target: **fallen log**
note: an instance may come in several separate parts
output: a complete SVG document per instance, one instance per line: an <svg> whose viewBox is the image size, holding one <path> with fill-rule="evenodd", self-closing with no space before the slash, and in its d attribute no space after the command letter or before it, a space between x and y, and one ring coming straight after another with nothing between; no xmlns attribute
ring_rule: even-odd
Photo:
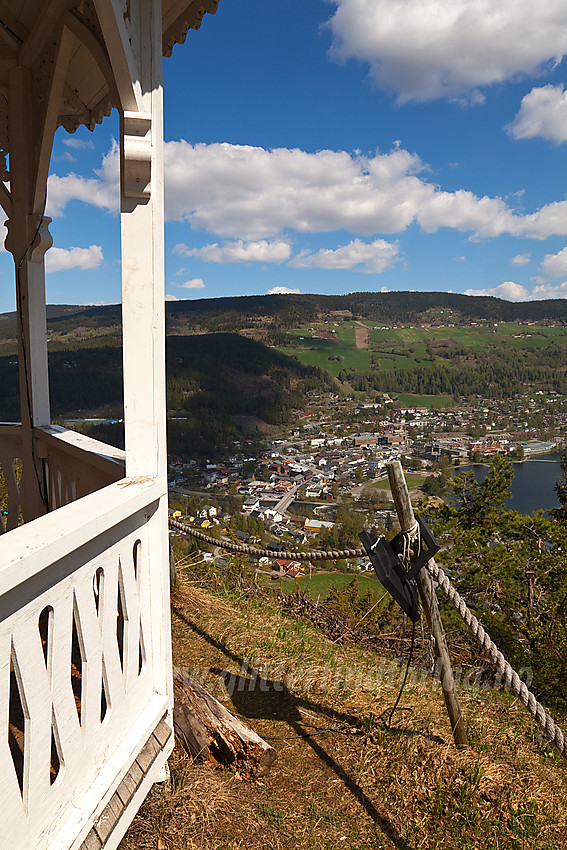
<svg viewBox="0 0 567 850"><path fill-rule="evenodd" d="M215 766L233 764L248 770L255 776L263 776L268 773L277 755L275 750L253 731L245 726L197 682L179 671L174 671L174 729L177 740L194 758Z"/></svg>

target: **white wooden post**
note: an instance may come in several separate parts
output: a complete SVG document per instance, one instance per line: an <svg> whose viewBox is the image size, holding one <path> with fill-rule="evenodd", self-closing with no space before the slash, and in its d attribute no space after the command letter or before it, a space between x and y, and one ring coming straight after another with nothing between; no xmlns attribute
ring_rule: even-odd
<svg viewBox="0 0 567 850"><path fill-rule="evenodd" d="M126 473L128 477L139 475L166 475L165 412L165 376L163 186L163 117L161 73L161 20L160 3L153 0L140 0L140 40L142 84L143 88L139 112L124 111L121 122L121 212L123 325Z"/></svg>
<svg viewBox="0 0 567 850"><path fill-rule="evenodd" d="M163 176L163 130L161 1L157 0L139 0L130 4L129 44L125 45L138 60L139 75L135 88L139 87L138 112L123 106L121 118L121 213L123 337L126 477L151 476L167 480L165 384L165 324ZM162 616L151 618L157 692L172 695L171 662L171 641L168 612L169 608L167 500L165 495L160 501L155 515L150 522L152 529L149 540L154 592L161 595ZM119 90L129 87L118 85Z"/></svg>
<svg viewBox="0 0 567 850"><path fill-rule="evenodd" d="M17 65L9 74L9 113L11 216L8 221L8 233L6 247L14 256L16 283L16 307L18 331L18 348L23 454L23 469L21 490L23 515L26 521L45 513L47 507L44 493L43 470L34 448L33 427L49 425L50 419L46 329L44 255L52 242L48 229L49 219L43 216L44 196L38 201L37 184L36 139L30 70Z"/></svg>

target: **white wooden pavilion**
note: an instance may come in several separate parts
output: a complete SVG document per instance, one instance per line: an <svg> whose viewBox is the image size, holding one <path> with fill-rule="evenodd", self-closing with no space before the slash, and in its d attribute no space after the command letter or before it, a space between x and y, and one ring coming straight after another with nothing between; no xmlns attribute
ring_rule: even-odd
<svg viewBox="0 0 567 850"><path fill-rule="evenodd" d="M6 248L14 257L17 312L21 423L0 425L0 468L10 495L7 515L0 516L0 837L13 848L73 850L116 847L153 782L163 772L173 744L168 562L164 338L162 107L161 62L192 28L197 30L205 12L216 12L217 0L0 0L0 142L4 158L0 180L0 201L7 217ZM115 107L120 114L125 453L50 423L44 272L44 256L51 243L45 209L47 179L54 133L60 124L70 133L82 124L92 129Z"/></svg>

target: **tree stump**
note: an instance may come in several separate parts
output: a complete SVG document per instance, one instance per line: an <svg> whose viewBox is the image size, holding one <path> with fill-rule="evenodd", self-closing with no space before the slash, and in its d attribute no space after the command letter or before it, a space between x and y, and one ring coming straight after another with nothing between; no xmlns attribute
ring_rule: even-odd
<svg viewBox="0 0 567 850"><path fill-rule="evenodd" d="M245 726L198 683L179 671L174 671L174 729L177 740L194 758L214 766L234 764L250 770L254 776L263 776L268 773L277 755L275 750L253 731Z"/></svg>

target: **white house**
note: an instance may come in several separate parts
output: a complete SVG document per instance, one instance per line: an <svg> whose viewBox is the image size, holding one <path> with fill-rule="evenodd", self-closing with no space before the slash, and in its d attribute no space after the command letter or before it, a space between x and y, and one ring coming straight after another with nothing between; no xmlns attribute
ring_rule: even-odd
<svg viewBox="0 0 567 850"><path fill-rule="evenodd" d="M14 257L21 412L21 422L0 425L0 465L9 495L8 515L0 518L0 833L14 850L72 850L116 847L151 785L162 774L173 745L171 659L169 610L164 348L162 105L161 59L218 4L214 0L64 0L2 0L0 14L0 140L3 157L0 179L0 201L7 218L6 248ZM59 125L71 133L81 124L91 129L116 107L120 116L120 189L125 422L125 453L51 424L46 339L44 257L51 244L45 199L53 136Z"/></svg>

